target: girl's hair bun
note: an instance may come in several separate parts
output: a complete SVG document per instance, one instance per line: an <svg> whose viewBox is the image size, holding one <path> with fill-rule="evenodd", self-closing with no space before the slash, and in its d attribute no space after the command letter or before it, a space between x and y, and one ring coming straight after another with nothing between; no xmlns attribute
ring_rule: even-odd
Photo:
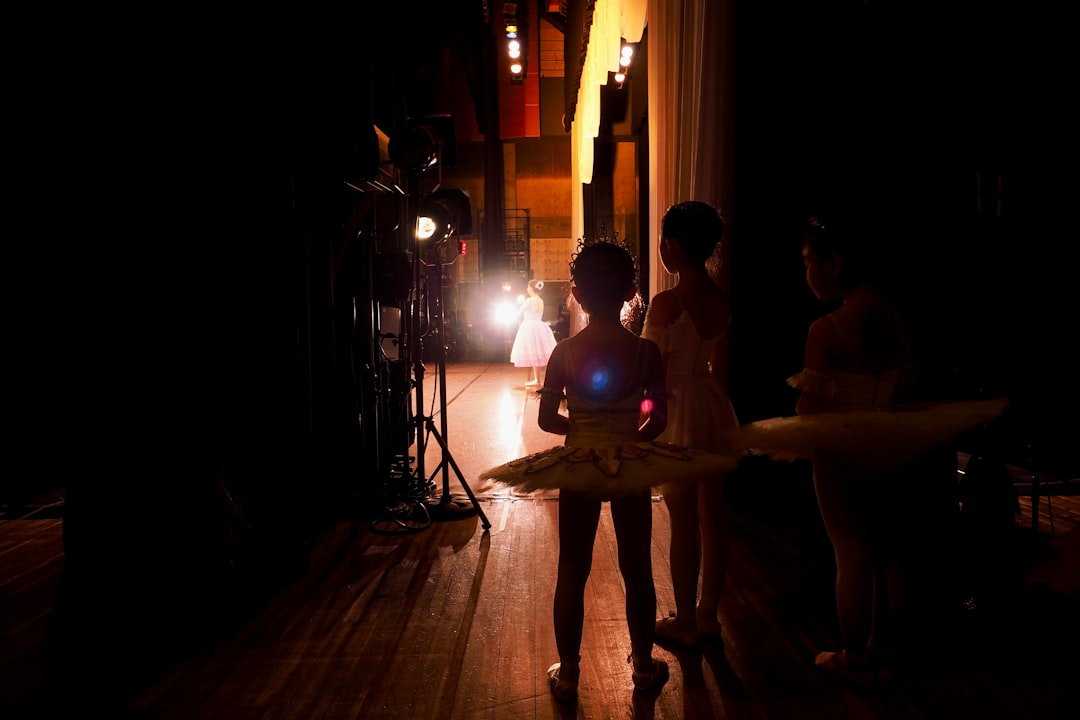
<svg viewBox="0 0 1080 720"><path fill-rule="evenodd" d="M535 289L538 290L542 290L544 286L544 282L542 280L539 280L535 281Z"/></svg>

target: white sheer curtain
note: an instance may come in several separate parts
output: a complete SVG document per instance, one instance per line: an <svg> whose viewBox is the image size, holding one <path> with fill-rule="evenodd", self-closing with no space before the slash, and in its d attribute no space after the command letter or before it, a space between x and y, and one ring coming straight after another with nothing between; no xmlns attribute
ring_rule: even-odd
<svg viewBox="0 0 1080 720"><path fill-rule="evenodd" d="M734 32L735 0L648 0L648 105L651 226L647 234L651 256L649 285L652 294L672 286L675 278L664 271L657 252L660 219L671 204L687 200L702 200L718 207L727 221L717 280L727 289L730 285L730 264L734 127L733 123L734 77Z"/></svg>

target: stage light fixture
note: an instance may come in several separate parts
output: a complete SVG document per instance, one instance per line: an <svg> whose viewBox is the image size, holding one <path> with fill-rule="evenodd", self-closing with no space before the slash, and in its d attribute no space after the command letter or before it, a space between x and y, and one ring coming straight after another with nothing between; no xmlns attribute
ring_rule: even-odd
<svg viewBox="0 0 1080 720"><path fill-rule="evenodd" d="M466 193L459 189L441 189L432 193L422 202L417 216L416 231L416 239L423 241L434 239L435 242L441 242L455 233L466 235L472 233L471 201Z"/></svg>
<svg viewBox="0 0 1080 720"><path fill-rule="evenodd" d="M423 208L417 218L415 235L419 241L427 241L435 237L437 242L447 237L452 230L447 213L440 207L434 205Z"/></svg>
<svg viewBox="0 0 1080 720"><path fill-rule="evenodd" d="M388 142L388 153L392 162L399 170L420 173L434 165L438 159L436 143L431 133L425 128L415 125L405 127L402 133L390 138Z"/></svg>
<svg viewBox="0 0 1080 720"><path fill-rule="evenodd" d="M510 64L509 67L511 78L511 84L515 85L519 85L523 83L525 72L525 61L519 48L518 52L509 51Z"/></svg>
<svg viewBox="0 0 1080 720"><path fill-rule="evenodd" d="M524 8L518 6L525 4L516 2L503 2L502 7L506 41L506 53L509 60L510 78L511 85L523 85L526 65L526 50L523 40L525 29L522 25L523 18L519 15L519 10L524 14Z"/></svg>
<svg viewBox="0 0 1080 720"><path fill-rule="evenodd" d="M613 74L613 79L621 90L626 80L632 61L634 53L634 47L630 44L623 44L621 48L619 61L620 69Z"/></svg>

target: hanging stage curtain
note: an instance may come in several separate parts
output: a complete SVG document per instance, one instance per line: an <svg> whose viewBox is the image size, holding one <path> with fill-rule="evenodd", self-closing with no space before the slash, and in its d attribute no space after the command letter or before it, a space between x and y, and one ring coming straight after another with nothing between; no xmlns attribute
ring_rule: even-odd
<svg viewBox="0 0 1080 720"><path fill-rule="evenodd" d="M665 272L656 252L660 218L671 204L691 199L708 202L719 208L727 223L721 253L710 268L723 288L730 289L730 250L732 243L732 197L734 126L735 0L648 0L648 106L650 177L650 247L657 261L651 263L650 289L653 294L673 286L675 277Z"/></svg>
<svg viewBox="0 0 1080 720"><path fill-rule="evenodd" d="M593 142L599 131L600 89L607 81L609 71L617 70L622 39L639 43L648 24L647 46L650 216L648 224L643 226L642 250L657 254L659 221L667 207L677 202L691 199L704 200L720 208L727 224L721 257L714 259L714 273L723 288L730 288L730 250L732 242L732 193L734 126L735 0L577 0L567 15L570 22L580 22L584 34L576 35L568 28L568 38L586 47L575 101L568 104L573 160L573 184L592 182ZM650 267L649 287L653 294L674 285L674 277L665 272L657 255ZM584 236L581 193L573 193L572 221L573 238Z"/></svg>
<svg viewBox="0 0 1080 720"><path fill-rule="evenodd" d="M608 81L609 73L619 70L619 62L623 38L630 43L640 42L645 28L647 0L596 0L592 5L592 18L587 30L587 46L577 90L577 100L573 107L571 132L574 136L574 148L578 151L577 162L581 182L590 183L592 178L592 140L598 137L600 124L600 90Z"/></svg>
<svg viewBox="0 0 1080 720"><path fill-rule="evenodd" d="M640 42L645 28L648 0L588 0L569 13L569 18L583 17L584 32L582 40L586 47L576 94L576 100L569 104L567 118L570 123L574 185L591 183L593 170L593 142L599 134L600 120L600 90L607 83L609 73L619 70L619 61L623 38L628 42ZM580 193L574 193L571 223L574 238L584 236L584 216Z"/></svg>

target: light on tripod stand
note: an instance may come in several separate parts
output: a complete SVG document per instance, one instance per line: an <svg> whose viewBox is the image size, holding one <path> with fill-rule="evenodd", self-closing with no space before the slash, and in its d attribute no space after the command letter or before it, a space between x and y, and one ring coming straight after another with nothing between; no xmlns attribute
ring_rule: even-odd
<svg viewBox="0 0 1080 720"><path fill-rule="evenodd" d="M431 193L423 202L417 215L416 236L417 240L426 241L432 239L438 243L455 233L467 235L472 232L471 202L467 194L459 189L447 189L443 188Z"/></svg>
<svg viewBox="0 0 1080 720"><path fill-rule="evenodd" d="M440 242L449 236L453 232L448 213L437 205L431 204L423 208L417 218L415 235L418 241L428 241L435 237L435 242Z"/></svg>

